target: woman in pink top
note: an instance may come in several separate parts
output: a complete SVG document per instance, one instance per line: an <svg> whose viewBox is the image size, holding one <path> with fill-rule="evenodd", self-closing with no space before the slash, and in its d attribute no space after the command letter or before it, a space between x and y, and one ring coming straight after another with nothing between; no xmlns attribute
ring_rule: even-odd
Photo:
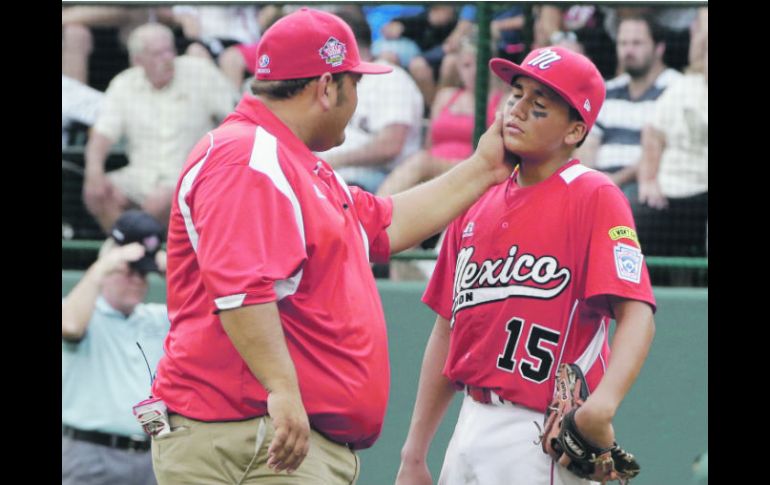
<svg viewBox="0 0 770 485"><path fill-rule="evenodd" d="M426 148L415 153L392 171L379 188L378 195L391 195L433 178L448 170L457 162L469 157L473 152L474 108L474 96L476 72L476 47L469 36L462 40L461 50L458 54L457 67L462 87L445 87L439 90L432 105L430 129L426 142ZM487 127L493 122L495 112L502 98L502 91L498 89L491 89L487 109Z"/></svg>

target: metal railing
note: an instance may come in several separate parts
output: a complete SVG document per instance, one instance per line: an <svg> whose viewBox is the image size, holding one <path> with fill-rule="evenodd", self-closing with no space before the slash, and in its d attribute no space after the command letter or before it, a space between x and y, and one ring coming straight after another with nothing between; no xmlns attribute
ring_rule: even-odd
<svg viewBox="0 0 770 485"><path fill-rule="evenodd" d="M708 258L647 256L646 259L647 266L652 268L708 269ZM62 240L62 253L71 252L92 252L95 259L96 254L103 243L101 240ZM436 251L424 250L408 250L392 256L392 260L410 261L419 260L435 260L437 255Z"/></svg>

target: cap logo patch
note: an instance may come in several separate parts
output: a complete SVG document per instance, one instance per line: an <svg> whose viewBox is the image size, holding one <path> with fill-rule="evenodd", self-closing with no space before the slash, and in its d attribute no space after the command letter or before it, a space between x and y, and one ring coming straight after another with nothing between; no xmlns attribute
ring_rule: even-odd
<svg viewBox="0 0 770 485"><path fill-rule="evenodd" d="M542 70L549 69L551 64L562 59L560 55L550 49L544 49L539 52L537 56L526 64L530 66L537 67Z"/></svg>
<svg viewBox="0 0 770 485"><path fill-rule="evenodd" d="M143 244L147 250L151 252L156 250L160 244L159 238L154 235L143 238Z"/></svg>
<svg viewBox="0 0 770 485"><path fill-rule="evenodd" d="M332 67L336 67L342 64L345 58L346 52L346 46L334 37L330 37L324 45L319 51L319 55L324 59L326 63L331 65Z"/></svg>
<svg viewBox="0 0 770 485"><path fill-rule="evenodd" d="M270 59L268 55L267 54L263 54L259 59L259 68L256 73L263 74L267 74L271 72L271 70L266 67L270 64Z"/></svg>
<svg viewBox="0 0 770 485"><path fill-rule="evenodd" d="M587 99L586 99L583 106L584 108L587 112L591 112L591 105L589 100Z"/></svg>

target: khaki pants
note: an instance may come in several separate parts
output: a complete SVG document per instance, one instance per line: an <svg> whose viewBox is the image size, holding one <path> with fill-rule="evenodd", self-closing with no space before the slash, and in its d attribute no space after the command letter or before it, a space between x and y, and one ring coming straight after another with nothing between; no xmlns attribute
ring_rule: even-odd
<svg viewBox="0 0 770 485"><path fill-rule="evenodd" d="M359 473L359 460L357 455L347 447L331 441L311 429L309 452L299 468L291 474L284 472L276 473L267 467L267 452L274 435L274 429L269 415L239 422L202 422L173 414L169 416L172 431L164 436L152 438L152 458L154 471L159 485L229 484L245 484L348 485L356 483Z"/></svg>

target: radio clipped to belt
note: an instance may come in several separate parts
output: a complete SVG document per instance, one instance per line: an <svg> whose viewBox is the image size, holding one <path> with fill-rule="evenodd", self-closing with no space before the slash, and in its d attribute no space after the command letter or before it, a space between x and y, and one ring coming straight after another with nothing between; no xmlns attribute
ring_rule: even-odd
<svg viewBox="0 0 770 485"><path fill-rule="evenodd" d="M133 406L133 413L139 423L145 432L150 436L162 436L170 432L170 425L168 415L167 407L163 401L159 398L150 396L149 398L142 401ZM151 386L154 379L145 355L140 343L136 342L144 358L150 373L150 380Z"/></svg>
<svg viewBox="0 0 770 485"><path fill-rule="evenodd" d="M162 436L170 432L170 426L168 416L167 408L164 402L159 398L151 397L136 404L133 408L133 413L145 432L150 436Z"/></svg>

